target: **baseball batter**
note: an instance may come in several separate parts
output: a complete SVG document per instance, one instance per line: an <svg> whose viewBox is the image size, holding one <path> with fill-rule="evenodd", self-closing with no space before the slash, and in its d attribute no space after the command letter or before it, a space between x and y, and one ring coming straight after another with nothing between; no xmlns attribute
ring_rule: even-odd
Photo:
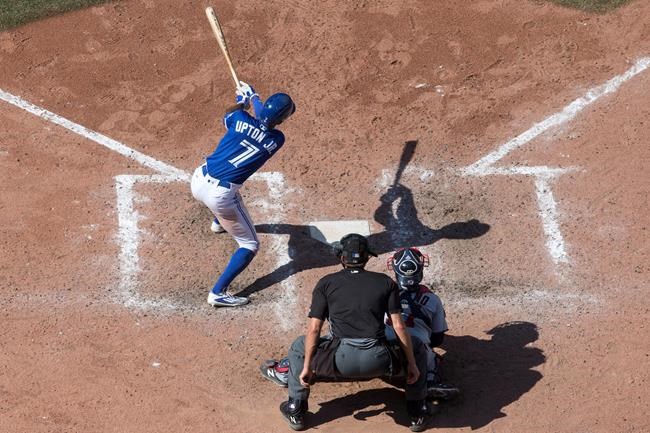
<svg viewBox="0 0 650 433"><path fill-rule="evenodd" d="M285 135L275 128L295 112L295 105L290 96L284 93L277 93L271 96L263 103L253 88L247 83L241 82L236 92L236 105L228 109L224 116L224 123L227 131L213 152L194 172L191 183L191 190L194 198L200 201L210 209L214 216L210 229L216 233L227 232L235 239L239 248L235 251L223 272L208 295L207 302L213 306L240 306L249 303L247 298L233 295L228 292L229 285L250 263L258 251L259 241L252 221L240 195L239 190L247 179L262 167L285 143ZM246 110L253 104L254 117Z"/></svg>

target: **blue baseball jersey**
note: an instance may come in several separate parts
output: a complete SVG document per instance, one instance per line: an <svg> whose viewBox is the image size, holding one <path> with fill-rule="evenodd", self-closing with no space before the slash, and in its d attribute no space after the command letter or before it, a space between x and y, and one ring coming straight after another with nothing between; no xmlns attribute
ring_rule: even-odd
<svg viewBox="0 0 650 433"><path fill-rule="evenodd" d="M206 158L208 174L217 179L237 184L242 184L268 161L282 146L285 140L284 134L276 129L269 129L246 111L241 108L225 115L224 120L227 131L212 154Z"/></svg>

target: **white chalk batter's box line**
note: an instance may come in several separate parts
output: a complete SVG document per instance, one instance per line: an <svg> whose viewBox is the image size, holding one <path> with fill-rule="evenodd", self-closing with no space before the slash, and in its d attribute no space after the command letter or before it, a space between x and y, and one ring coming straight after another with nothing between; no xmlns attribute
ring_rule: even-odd
<svg viewBox="0 0 650 433"><path fill-rule="evenodd" d="M170 311L182 309L171 300L163 298L150 299L143 296L137 291L140 258L138 252L142 231L137 223L144 218L137 210L135 205L143 199L135 192L135 185L139 183L167 183L174 182L179 180L177 176L166 174L158 175L120 175L115 177L116 185L118 221L118 242L121 247L119 256L120 272L119 294L121 303L130 308L145 310ZM285 177L280 173L272 172L254 174L250 180L265 182L269 189L269 196L276 201L284 192ZM291 278L287 278L281 284L283 290L273 304L282 304L283 308L291 307L296 298L293 292L294 285ZM276 257L276 267L282 266L288 262L287 243L278 236L273 236L271 248L278 253ZM283 206L278 205L277 201L270 203L266 200L260 199L257 203L264 209L270 209L274 211L272 218L278 222L284 220ZM282 326L288 329L292 324L286 314L279 314L278 317ZM280 313L280 308L275 308Z"/></svg>
<svg viewBox="0 0 650 433"><path fill-rule="evenodd" d="M122 303L129 307L145 309L168 310L179 309L171 301L163 299L153 300L144 298L137 293L136 278L139 270L137 253L140 230L137 225L141 217L135 208L137 197L134 191L134 185L139 182L154 183L189 182L190 174L135 150L106 136L91 130L8 93L0 90L0 99L35 115L65 128L156 171L158 175L119 175L115 177L118 203L118 241L121 247L120 258L120 294ZM612 79L603 85L590 90L582 97L574 101L558 113L539 123L464 169L462 173L468 176L508 175L526 175L534 177L542 222L546 234L549 253L556 263L568 261L557 218L557 207L550 186L552 180L571 168L531 167L521 166L495 167L496 163L512 151L528 143L539 135L572 119L586 107L607 94L615 92L623 83L646 69L650 66L650 58L641 58L627 72ZM277 205L284 192L282 188L285 184L282 173L261 173L255 176L267 183L274 202L266 207L281 212ZM286 315L287 302L296 302L290 277L281 283L285 293L279 296L275 310L285 330L292 325ZM286 245L279 236L274 236L273 249L282 253L277 255L278 267L289 262ZM419 174L421 179L429 179L433 172L425 171ZM282 215L274 214L278 221L282 221Z"/></svg>

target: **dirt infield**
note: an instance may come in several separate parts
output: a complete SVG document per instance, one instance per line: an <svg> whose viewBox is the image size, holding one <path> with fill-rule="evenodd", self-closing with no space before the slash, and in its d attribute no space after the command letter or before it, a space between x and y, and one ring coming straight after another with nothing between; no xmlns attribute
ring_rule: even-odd
<svg viewBox="0 0 650 433"><path fill-rule="evenodd" d="M462 400L441 407L430 430L447 431L595 433L650 432L650 354L648 282L650 271L649 163L650 3L640 0L601 16L531 1L428 2L424 1L243 1L212 3L220 16L239 75L265 96L280 89L294 96L299 110L284 126L287 146L241 189L260 234L262 250L234 287L251 296L252 305L236 310L212 309L204 302L208 290L235 246L231 238L210 233L208 211L192 199L187 180L221 133L220 115L234 97L231 78L202 11L209 2L126 0L63 15L0 34L0 187L1 231L0 432L289 432L277 409L286 393L258 376L257 365L266 358L284 354L290 342L304 329L311 290L319 277L338 268L329 248L309 237L310 221L368 220L371 241L380 255L368 267L382 271L389 252L404 245L419 245L432 259L425 276L444 300L451 332L444 345L446 376L464 390ZM310 425L323 432L406 431L401 392L378 380L360 384L321 384L312 393ZM398 185L393 183L406 142L417 143Z"/></svg>

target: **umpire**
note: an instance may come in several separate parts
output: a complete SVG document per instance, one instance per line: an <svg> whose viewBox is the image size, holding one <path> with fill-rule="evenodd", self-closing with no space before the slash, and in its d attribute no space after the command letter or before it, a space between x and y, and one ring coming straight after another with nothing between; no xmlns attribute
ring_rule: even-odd
<svg viewBox="0 0 650 433"><path fill-rule="evenodd" d="M280 405L280 412L295 431L305 429L304 416L307 412L310 386L317 381L351 381L392 376L398 372L401 362L393 360L384 333L384 315L388 314L392 321L399 345L407 361L406 382L405 391L411 431L423 431L430 415L426 395L426 373L427 359L424 345L418 340L409 336L401 316L401 307L398 288L395 282L385 274L364 270L370 255L378 256L369 250L367 239L360 234L348 234L342 238L337 253L343 266L342 270L325 276L317 284L313 292L306 335L295 339L289 351L288 400ZM324 338L320 336L323 324L326 319L330 321L330 335Z"/></svg>

